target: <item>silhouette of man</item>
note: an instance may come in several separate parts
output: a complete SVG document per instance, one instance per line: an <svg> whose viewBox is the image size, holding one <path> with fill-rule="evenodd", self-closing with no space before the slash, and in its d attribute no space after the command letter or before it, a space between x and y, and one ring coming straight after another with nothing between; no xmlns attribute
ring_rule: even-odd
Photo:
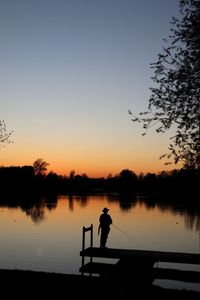
<svg viewBox="0 0 200 300"><path fill-rule="evenodd" d="M100 248L106 248L106 244L109 232L110 232L110 226L112 223L112 219L110 215L108 213L109 209L105 207L102 211L103 212L100 216L99 221L98 234L98 236L101 230L100 243Z"/></svg>

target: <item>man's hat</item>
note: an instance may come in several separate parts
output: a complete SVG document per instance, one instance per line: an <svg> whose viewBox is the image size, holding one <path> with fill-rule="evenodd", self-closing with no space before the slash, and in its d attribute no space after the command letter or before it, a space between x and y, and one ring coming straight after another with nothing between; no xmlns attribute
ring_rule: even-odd
<svg viewBox="0 0 200 300"><path fill-rule="evenodd" d="M109 210L109 209L105 207L102 211L103 212L108 212Z"/></svg>

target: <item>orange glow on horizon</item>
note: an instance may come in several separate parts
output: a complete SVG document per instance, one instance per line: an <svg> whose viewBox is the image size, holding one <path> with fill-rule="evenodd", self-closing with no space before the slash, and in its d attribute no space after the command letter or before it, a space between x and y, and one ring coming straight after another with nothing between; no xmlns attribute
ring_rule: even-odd
<svg viewBox="0 0 200 300"><path fill-rule="evenodd" d="M94 178L98 178L105 177L105 178L110 175L115 176L119 174L123 169L128 169L136 173L136 175L151 173L153 173L157 174L163 171L170 171L176 169L180 169L177 167L167 166L163 166L163 168L155 167L153 169L153 166L148 168L147 167L141 168L143 167L126 166L122 166L118 168L114 167L110 169L106 168L94 168L96 167L79 168L78 166L69 168L60 167L56 167L56 163L53 169L51 164L49 164L48 168L46 173L53 172L57 174L58 175L65 176L69 176L69 175L71 171L75 171L75 175L81 175L85 174L89 177ZM21 166L19 167L26 166L32 166L32 164L30 163L23 163L19 164L15 163L6 163L1 165L4 167L9 167L14 166L16 167Z"/></svg>
<svg viewBox="0 0 200 300"><path fill-rule="evenodd" d="M12 166L23 166L27 165L32 166L34 161L39 158L44 159L49 165L47 169L47 173L52 171L59 175L68 176L73 169L77 175L85 174L89 177L97 178L102 177L106 177L110 175L114 176L120 173L123 169L127 169L131 170L137 174L155 173L157 174L162 171L169 171L174 169L178 169L182 166L173 164L169 165L164 165L164 161L158 158L161 151L158 148L156 154L150 147L141 151L137 150L132 152L128 149L124 148L119 148L117 152L107 148L104 152L100 150L95 152L88 148L88 152L79 150L74 151L62 148L57 149L53 148L40 148L36 149L36 147L30 145L22 147L22 145L14 144L1 150L1 166L9 167Z"/></svg>

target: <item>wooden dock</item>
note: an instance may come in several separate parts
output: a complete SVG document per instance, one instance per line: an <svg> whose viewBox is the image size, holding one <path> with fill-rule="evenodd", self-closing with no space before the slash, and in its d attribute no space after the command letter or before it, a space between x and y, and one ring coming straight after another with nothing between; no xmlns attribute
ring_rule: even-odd
<svg viewBox="0 0 200 300"><path fill-rule="evenodd" d="M82 251L80 251L80 255L82 258L82 265L79 270L82 274L86 273L93 274L117 276L123 279L123 277L130 278L136 278L139 280L147 278L147 281L152 281L156 278L164 278L197 282L200 282L199 272L191 271L182 271L174 269L169 269L155 268L156 263L161 262L175 263L178 264L200 265L200 254L191 253L158 251L129 249L106 248L104 249L96 247L93 247L93 240L92 236L93 230L92 224L91 227L83 228L83 238ZM91 232L90 247L85 248L85 234L87 231ZM116 259L116 263L105 263L106 259ZM103 262L95 262L95 258L102 259L105 261ZM89 262L85 263L85 258L89 258Z"/></svg>
<svg viewBox="0 0 200 300"><path fill-rule="evenodd" d="M161 251L143 250L122 249L110 248L103 249L95 247L90 247L85 249L80 252L80 256L89 257L117 259L146 260L150 260L154 261L154 263L159 261L162 262L183 263L190 264L200 264L200 254L185 253L177 252L165 252Z"/></svg>
<svg viewBox="0 0 200 300"><path fill-rule="evenodd" d="M116 248L102 249L94 247L89 247L80 252L80 256L90 258L89 262L81 266L80 272L84 273L97 274L110 274L114 272L120 272L125 271L128 273L135 272L139 273L139 269L144 273L150 273L155 276L163 278L172 278L176 279L181 278L189 281L189 277L190 279L196 282L200 282L200 276L198 272L188 271L181 271L170 269L163 269L159 268L153 269L154 265L159 262L181 263L186 264L200 264L200 254L183 253L173 252L166 252L146 250L117 249ZM113 259L117 259L117 262L115 264L109 263L94 262L94 258Z"/></svg>

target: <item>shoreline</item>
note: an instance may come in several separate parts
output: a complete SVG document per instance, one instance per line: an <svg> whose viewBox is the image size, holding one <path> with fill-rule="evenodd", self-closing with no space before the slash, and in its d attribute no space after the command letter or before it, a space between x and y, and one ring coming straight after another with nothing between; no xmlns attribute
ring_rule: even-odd
<svg viewBox="0 0 200 300"><path fill-rule="evenodd" d="M136 278L132 277L125 281L124 281L122 276L118 281L115 277L107 277L85 276L73 274L54 273L42 272L28 270L20 270L16 269L12 270L8 269L0 269L1 292L9 297L18 297L26 299L28 296L35 297L45 297L45 299L54 295L57 298L63 296L67 298L68 296L79 297L90 299L98 299L108 297L114 297L122 299L128 299L136 297L134 296L162 299L168 299L171 297L179 297L182 299L189 299L187 300L199 299L200 293L198 292L173 290L169 290L150 284L138 283Z"/></svg>

